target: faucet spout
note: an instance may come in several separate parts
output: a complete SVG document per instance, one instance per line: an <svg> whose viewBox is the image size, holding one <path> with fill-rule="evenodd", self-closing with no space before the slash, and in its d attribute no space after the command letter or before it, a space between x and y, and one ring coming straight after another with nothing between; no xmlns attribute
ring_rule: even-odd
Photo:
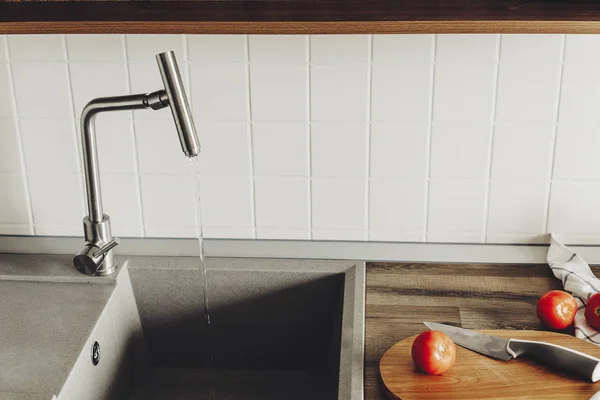
<svg viewBox="0 0 600 400"><path fill-rule="evenodd" d="M113 238L111 233L109 216L103 213L95 127L95 116L101 112L145 109L149 108L157 110L170 106L183 150L188 157L194 157L200 152L200 146L181 78L173 51L157 55L158 62L165 88L152 93L98 98L89 102L83 110L81 118L81 130L84 171L87 198L88 214L83 220L84 228L84 235L86 243L81 251L74 257L74 265L80 272L90 275L107 275L113 273L117 266L112 250L119 242L117 238Z"/></svg>
<svg viewBox="0 0 600 400"><path fill-rule="evenodd" d="M171 110L179 136L183 152L187 157L194 157L198 155L200 151L200 147L192 115L185 92L183 83L173 51L169 51L157 55L156 57Z"/></svg>

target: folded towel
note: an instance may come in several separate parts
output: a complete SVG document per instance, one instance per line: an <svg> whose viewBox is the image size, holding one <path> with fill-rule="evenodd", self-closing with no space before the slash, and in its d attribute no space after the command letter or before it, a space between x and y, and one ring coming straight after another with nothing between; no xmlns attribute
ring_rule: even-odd
<svg viewBox="0 0 600 400"><path fill-rule="evenodd" d="M600 280L594 275L589 266L582 257L578 255L553 237L551 237L551 243L547 255L547 261L554 275L561 280L565 290L573 295L577 303L578 307L574 322L575 330L575 336L581 339L600 345L600 332L591 327L587 322L585 316L585 305L588 299L594 294L600 292Z"/></svg>

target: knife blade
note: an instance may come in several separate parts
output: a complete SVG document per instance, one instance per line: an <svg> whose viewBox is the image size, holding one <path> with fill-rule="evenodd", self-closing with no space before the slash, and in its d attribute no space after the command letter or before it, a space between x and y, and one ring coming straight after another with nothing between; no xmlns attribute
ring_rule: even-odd
<svg viewBox="0 0 600 400"><path fill-rule="evenodd" d="M552 367L567 370L585 377L594 382L600 381L600 359L578 351L550 343L516 339L506 339L490 335L448 325L430 322L423 322L429 329L441 331L447 335L458 345L481 354L504 361L523 356L527 356Z"/></svg>
<svg viewBox="0 0 600 400"><path fill-rule="evenodd" d="M507 351L508 339L501 338L490 335L480 333L469 330L448 325L430 322L423 322L430 330L438 330L443 332L451 338L454 343L473 351L497 359L505 361L510 360L513 356Z"/></svg>

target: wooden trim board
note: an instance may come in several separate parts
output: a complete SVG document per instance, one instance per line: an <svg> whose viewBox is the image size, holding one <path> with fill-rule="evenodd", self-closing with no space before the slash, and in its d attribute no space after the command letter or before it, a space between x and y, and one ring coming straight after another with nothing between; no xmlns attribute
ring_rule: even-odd
<svg viewBox="0 0 600 400"><path fill-rule="evenodd" d="M534 33L559 34L565 33L584 34L600 34L600 21L433 21L341 21L311 22L286 21L276 22L244 22L234 21L212 22L162 21L44 21L4 22L0 21L0 34L105 34L112 33L129 34L133 33L146 34L387 34L448 33Z"/></svg>
<svg viewBox="0 0 600 400"><path fill-rule="evenodd" d="M327 34L404 33L600 33L600 1L546 0L455 0L451 1L429 0L229 0L225 1L203 0L95 0L59 1L0 0L0 34L23 33L157 33Z"/></svg>

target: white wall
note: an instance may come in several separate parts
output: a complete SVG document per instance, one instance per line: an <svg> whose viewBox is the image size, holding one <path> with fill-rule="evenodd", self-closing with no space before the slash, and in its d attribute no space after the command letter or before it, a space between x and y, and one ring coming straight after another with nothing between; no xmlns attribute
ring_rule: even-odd
<svg viewBox="0 0 600 400"><path fill-rule="evenodd" d="M538 240L541 233L553 231L570 243L600 243L600 35L427 35L289 36L114 35L94 36L46 36L0 36L0 234L51 235L80 235L85 203L76 122L84 104L95 96L155 91L162 86L153 55L170 48L176 52L189 86L194 114L203 147L200 163L205 237L526 243ZM193 182L167 110L101 115L97 121L105 210L112 218L115 235L194 237Z"/></svg>

